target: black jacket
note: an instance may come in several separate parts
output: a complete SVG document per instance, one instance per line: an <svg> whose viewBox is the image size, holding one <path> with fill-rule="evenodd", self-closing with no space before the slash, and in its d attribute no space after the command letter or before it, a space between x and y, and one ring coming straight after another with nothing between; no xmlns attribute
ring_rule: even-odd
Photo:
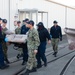
<svg viewBox="0 0 75 75"><path fill-rule="evenodd" d="M52 26L50 30L50 34L52 38L62 38L62 34L61 27L57 25L56 27L54 26Z"/></svg>
<svg viewBox="0 0 75 75"><path fill-rule="evenodd" d="M27 28L24 24L21 28L21 34L26 34L28 32L29 28Z"/></svg>
<svg viewBox="0 0 75 75"><path fill-rule="evenodd" d="M41 29L40 30L38 29L40 42L46 42L46 39L50 40L50 36L48 30L45 28Z"/></svg>
<svg viewBox="0 0 75 75"><path fill-rule="evenodd" d="M0 24L0 44L4 39L4 38L2 34L2 28Z"/></svg>

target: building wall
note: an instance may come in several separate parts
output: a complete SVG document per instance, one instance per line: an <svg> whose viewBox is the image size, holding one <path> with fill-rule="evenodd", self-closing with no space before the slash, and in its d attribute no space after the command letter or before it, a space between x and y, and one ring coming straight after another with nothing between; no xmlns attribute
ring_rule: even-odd
<svg viewBox="0 0 75 75"><path fill-rule="evenodd" d="M8 7L9 9L9 0L0 0L0 16L1 18L9 20L9 11ZM8 22L7 26L9 29L9 21Z"/></svg>
<svg viewBox="0 0 75 75"><path fill-rule="evenodd" d="M70 8L67 8L67 23L66 27L73 28L75 29L75 10Z"/></svg>
<svg viewBox="0 0 75 75"><path fill-rule="evenodd" d="M57 20L59 24L62 28L62 30L65 26L65 9L67 9L63 6L58 5L44 0L38 0L40 1L36 0L30 0L30 2L27 0L23 0L19 1L21 2L19 6L19 9L37 9L39 11L43 11L48 12L48 25L47 27L47 22L46 24L47 20L46 21L47 18L45 19L44 20L45 27L49 28L53 25L53 21L56 20ZM38 19L40 19L39 17ZM21 7L20 8L20 6L21 6Z"/></svg>
<svg viewBox="0 0 75 75"><path fill-rule="evenodd" d="M7 27L9 29L14 30L14 20L18 19L17 17L16 19L13 17L17 15L18 7L17 3L18 5L18 0L0 0L0 17L4 19L7 19L8 20Z"/></svg>
<svg viewBox="0 0 75 75"><path fill-rule="evenodd" d="M47 17L45 20L46 14L44 17L44 21L43 19L45 26L45 27L49 28L53 25L53 21L56 20L57 20L59 25L62 27L62 32L64 28L67 27L71 28L75 28L74 23L75 25L74 19L75 21L75 10L67 7L65 6L60 5L55 3L49 2L45 0L0 0L1 1L0 4L1 5L0 9L1 9L0 13L0 17L5 18L8 20L8 25L7 26L10 30L14 30L15 29L14 24L14 22L15 20L19 20L19 16L18 9L37 9L39 11L43 11L48 12L48 21L47 20ZM40 22L40 15L38 18ZM33 18L35 19L35 14ZM47 27L47 23L48 22L48 25ZM10 6L9 4L10 1ZM24 19L24 16L23 17Z"/></svg>

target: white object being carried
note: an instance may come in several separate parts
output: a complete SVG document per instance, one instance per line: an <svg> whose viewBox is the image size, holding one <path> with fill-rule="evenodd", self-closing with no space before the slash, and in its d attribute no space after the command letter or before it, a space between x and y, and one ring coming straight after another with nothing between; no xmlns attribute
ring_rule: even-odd
<svg viewBox="0 0 75 75"><path fill-rule="evenodd" d="M10 30L6 30L5 33L5 34L10 35L10 34L14 34L15 32Z"/></svg>
<svg viewBox="0 0 75 75"><path fill-rule="evenodd" d="M64 30L66 34L68 39L69 47L70 50L74 50L75 48L75 29L68 28L64 28L66 29Z"/></svg>
<svg viewBox="0 0 75 75"><path fill-rule="evenodd" d="M13 34L9 35L6 35L6 37L8 40L8 42L17 43L25 43L27 39L27 35L17 34Z"/></svg>

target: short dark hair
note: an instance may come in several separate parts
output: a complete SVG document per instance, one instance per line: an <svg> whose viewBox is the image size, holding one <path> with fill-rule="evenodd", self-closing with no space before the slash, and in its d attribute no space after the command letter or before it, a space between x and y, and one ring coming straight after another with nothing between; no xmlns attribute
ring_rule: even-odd
<svg viewBox="0 0 75 75"><path fill-rule="evenodd" d="M17 24L21 23L21 21L17 21Z"/></svg>

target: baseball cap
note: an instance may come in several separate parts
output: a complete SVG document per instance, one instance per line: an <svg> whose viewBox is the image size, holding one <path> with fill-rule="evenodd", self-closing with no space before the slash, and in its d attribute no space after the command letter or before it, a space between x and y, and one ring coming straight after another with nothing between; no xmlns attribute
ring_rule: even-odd
<svg viewBox="0 0 75 75"><path fill-rule="evenodd" d="M43 24L44 23L40 22L36 25L39 26L43 26Z"/></svg>
<svg viewBox="0 0 75 75"><path fill-rule="evenodd" d="M26 19L22 21L25 22L29 21L30 20L26 18Z"/></svg>
<svg viewBox="0 0 75 75"><path fill-rule="evenodd" d="M7 20L5 19L2 20L3 23L7 23Z"/></svg>
<svg viewBox="0 0 75 75"><path fill-rule="evenodd" d="M53 22L54 23L58 23L55 19Z"/></svg>
<svg viewBox="0 0 75 75"><path fill-rule="evenodd" d="M34 21L33 20L29 20L31 21L28 22L26 23L34 26Z"/></svg>
<svg viewBox="0 0 75 75"><path fill-rule="evenodd" d="M1 21L3 19L1 18L0 18Z"/></svg>

